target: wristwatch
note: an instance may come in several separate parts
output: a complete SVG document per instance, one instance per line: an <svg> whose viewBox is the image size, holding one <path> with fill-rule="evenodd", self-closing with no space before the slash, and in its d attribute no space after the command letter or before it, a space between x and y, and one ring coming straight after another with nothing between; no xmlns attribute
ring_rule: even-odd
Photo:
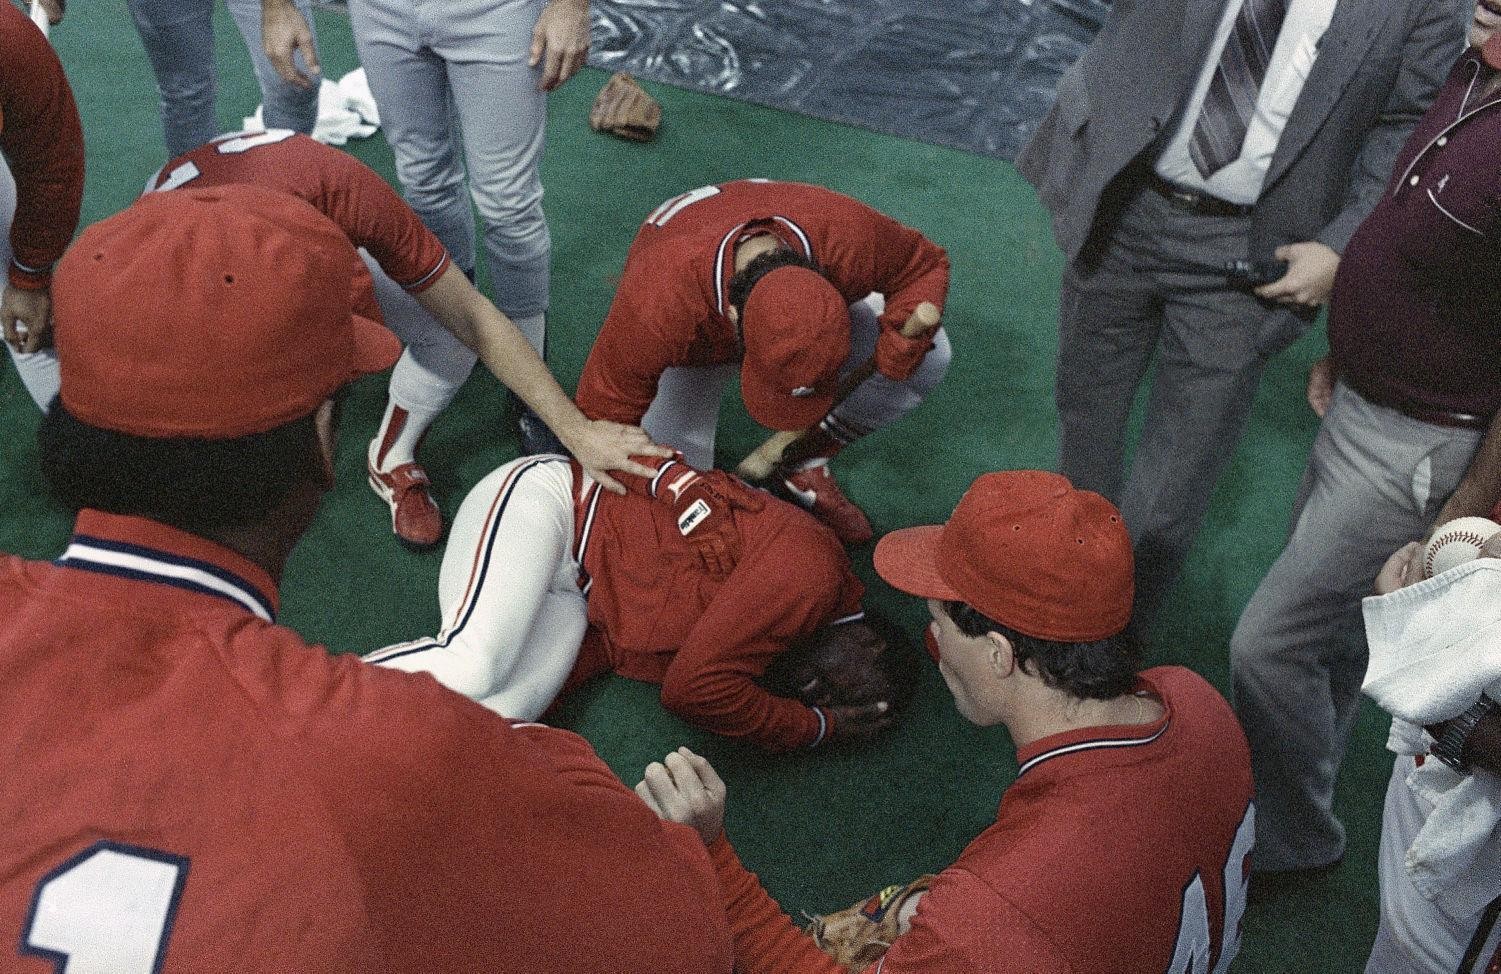
<svg viewBox="0 0 1501 974"><path fill-rule="evenodd" d="M1496 701L1482 693L1478 701L1466 711L1445 723L1441 734L1430 748L1430 754L1460 773L1470 773L1470 767L1463 757L1466 744L1476 725L1489 714L1501 708Z"/></svg>

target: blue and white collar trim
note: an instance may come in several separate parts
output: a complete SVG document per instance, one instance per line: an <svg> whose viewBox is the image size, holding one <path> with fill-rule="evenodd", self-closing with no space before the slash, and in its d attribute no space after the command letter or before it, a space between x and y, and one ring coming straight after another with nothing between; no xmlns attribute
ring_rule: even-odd
<svg viewBox="0 0 1501 974"><path fill-rule="evenodd" d="M249 582L227 570L207 562L138 545L75 534L67 549L55 563L60 566L98 572L140 581L156 582L233 601L265 621L275 621L271 602Z"/></svg>
<svg viewBox="0 0 1501 974"><path fill-rule="evenodd" d="M1020 766L1017 773L1018 780L1030 770L1045 761L1068 754L1097 749L1107 749L1140 746L1150 744L1159 738L1168 728L1170 721L1164 721L1163 725L1150 735L1145 737L1107 738L1093 739L1056 747L1038 754L1031 758Z"/></svg>

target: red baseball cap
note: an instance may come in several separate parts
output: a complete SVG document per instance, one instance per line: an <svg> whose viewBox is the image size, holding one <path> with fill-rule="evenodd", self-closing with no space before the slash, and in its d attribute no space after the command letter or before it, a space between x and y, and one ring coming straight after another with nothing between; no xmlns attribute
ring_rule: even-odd
<svg viewBox="0 0 1501 974"><path fill-rule="evenodd" d="M1134 594L1134 566L1130 538L1118 510L1099 494L1074 488L1064 476L1038 471L1014 471L984 474L971 485L945 525L917 527L892 532L881 539L874 553L875 570L892 586L918 597L965 602L995 621L1032 637L1063 642L1089 642L1122 632L1130 620Z"/></svg>
<svg viewBox="0 0 1501 974"><path fill-rule="evenodd" d="M741 395L751 417L766 427L780 431L801 430L819 421L831 408L839 372L849 354L851 329L848 305L836 288L820 274L806 267L786 266L770 271L756 283L745 302L741 325L746 349L741 371Z"/></svg>
<svg viewBox="0 0 1501 974"><path fill-rule="evenodd" d="M292 195L245 184L148 194L120 213L89 227L58 262L52 285L55 342L59 360L62 404L78 419L95 426L137 436L224 439L266 431L311 413L338 388L357 377L389 368L401 354L401 342L380 324L353 312L353 283L365 269L344 232L312 206Z"/></svg>

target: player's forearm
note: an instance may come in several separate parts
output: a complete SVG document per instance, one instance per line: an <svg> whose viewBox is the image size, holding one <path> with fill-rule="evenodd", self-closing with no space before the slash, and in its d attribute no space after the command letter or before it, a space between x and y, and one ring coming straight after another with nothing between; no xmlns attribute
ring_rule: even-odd
<svg viewBox="0 0 1501 974"><path fill-rule="evenodd" d="M1481 769L1492 774L1501 775L1501 710L1485 715L1471 730L1465 742L1461 757L1472 769ZM1426 729L1436 739L1442 736L1448 721Z"/></svg>
<svg viewBox="0 0 1501 974"><path fill-rule="evenodd" d="M1476 725L1467 741L1463 757L1474 767L1483 769L1493 774L1501 774L1501 712L1489 714Z"/></svg>
<svg viewBox="0 0 1501 974"><path fill-rule="evenodd" d="M1459 516L1488 516L1501 496L1501 411L1498 411L1480 444L1474 457L1456 489L1446 502L1434 522L1435 527Z"/></svg>
<svg viewBox="0 0 1501 974"><path fill-rule="evenodd" d="M492 374L531 408L567 446L587 422L583 414L563 390L540 357L513 322L473 287L455 265L450 264L436 283L414 297L463 343L473 351Z"/></svg>
<svg viewBox="0 0 1501 974"><path fill-rule="evenodd" d="M30 289L45 287L52 267L69 244L79 221L84 179L84 149L79 115L60 65L45 41L38 36L33 43L40 49L29 53L21 63L36 74L8 94L5 102L4 128L0 130L0 147L9 162L16 184L16 206L10 233L14 261L9 280L18 287Z"/></svg>
<svg viewBox="0 0 1501 974"><path fill-rule="evenodd" d="M816 947L810 938L797 929L786 914L765 891L756 875L745 869L727 838L722 834L709 848L733 934L735 949L735 969L743 974L844 974L844 969Z"/></svg>
<svg viewBox="0 0 1501 974"><path fill-rule="evenodd" d="M664 707L692 725L726 737L742 739L773 752L785 752L814 745L823 739L828 724L801 702L772 694L755 683L753 677L764 670L764 664L749 667L754 673L713 660L702 662L710 647L718 655L736 642L714 639L706 643L697 633L690 635L668 669L662 685L662 700Z"/></svg>

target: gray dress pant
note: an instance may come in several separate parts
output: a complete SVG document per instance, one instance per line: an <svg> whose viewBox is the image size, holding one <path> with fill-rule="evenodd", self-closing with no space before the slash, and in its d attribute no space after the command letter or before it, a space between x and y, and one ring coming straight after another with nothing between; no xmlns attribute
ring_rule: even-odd
<svg viewBox="0 0 1501 974"><path fill-rule="evenodd" d="M1247 256L1249 217L1209 216L1188 212L1144 187L1124 207L1113 230L1094 257L1075 259L1065 271L1060 300L1060 334L1056 395L1060 426L1060 471L1077 486L1100 493L1120 507L1136 548L1137 625L1147 625L1179 572L1206 513L1214 487L1244 431L1264 363L1300 334L1310 319L1231 287L1219 266ZM1128 477L1124 476L1127 419L1154 353L1157 361L1143 430Z"/></svg>
<svg viewBox="0 0 1501 974"><path fill-rule="evenodd" d="M225 130L217 120L215 104L217 84L212 25L213 0L128 0L128 5L153 68L160 97L160 111L169 157L174 157L207 142ZM261 5L259 0L226 0L226 6L245 42L263 97L266 128L288 128L310 135L317 120L318 86L302 89L281 79L264 53L261 34ZM314 30L309 0L295 0L295 5ZM300 53L296 63L305 70Z"/></svg>
<svg viewBox="0 0 1501 974"><path fill-rule="evenodd" d="M1344 854L1344 828L1332 813L1334 786L1357 711L1368 652L1360 605L1386 558L1404 543L1422 537L1470 464L1483 433L1436 426L1374 404L1340 382L1312 448L1295 504L1288 543L1248 603L1231 640L1230 657L1234 705L1248 736L1256 785L1257 837L1252 866L1262 870L1309 868L1330 864Z"/></svg>

